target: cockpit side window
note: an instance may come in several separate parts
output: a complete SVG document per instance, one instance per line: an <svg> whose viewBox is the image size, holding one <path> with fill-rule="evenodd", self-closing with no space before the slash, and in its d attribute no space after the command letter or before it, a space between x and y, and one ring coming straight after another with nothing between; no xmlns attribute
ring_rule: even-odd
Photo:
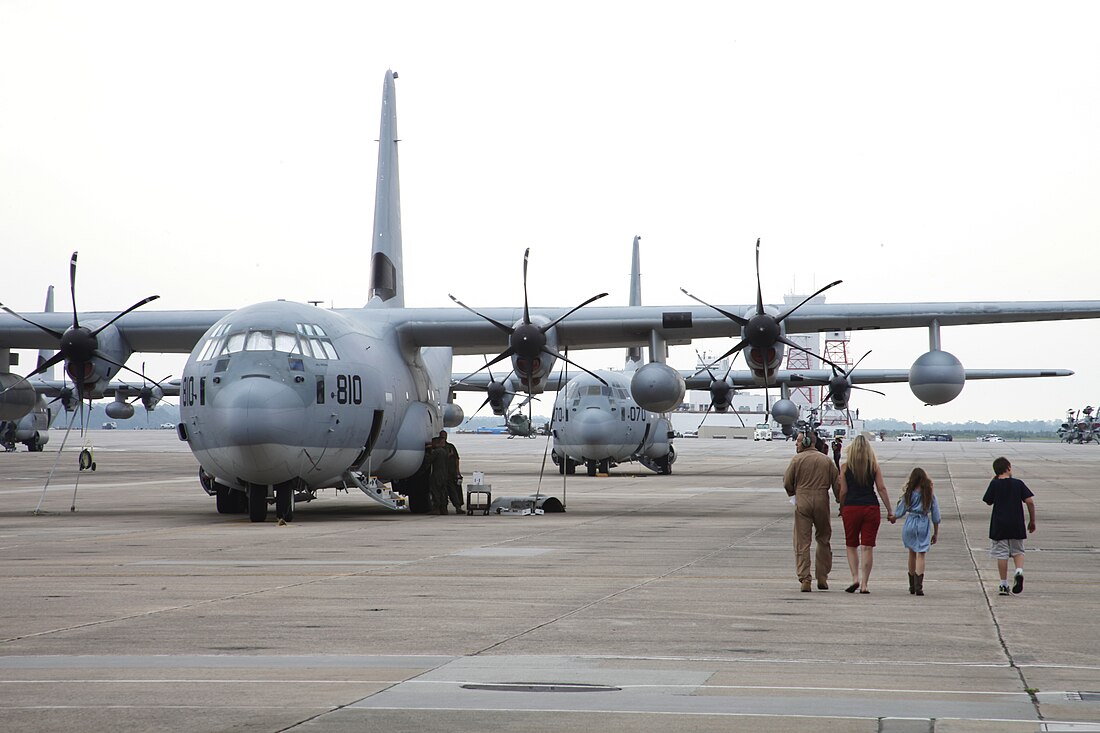
<svg viewBox="0 0 1100 733"><path fill-rule="evenodd" d="M198 360L203 361L214 358L220 351L222 344L222 336L229 327L229 323L222 323L213 327L203 344L198 356Z"/></svg>
<svg viewBox="0 0 1100 733"><path fill-rule="evenodd" d="M339 359L338 354L330 339L319 325L313 324L297 324L298 335L301 342L303 351L317 359Z"/></svg>

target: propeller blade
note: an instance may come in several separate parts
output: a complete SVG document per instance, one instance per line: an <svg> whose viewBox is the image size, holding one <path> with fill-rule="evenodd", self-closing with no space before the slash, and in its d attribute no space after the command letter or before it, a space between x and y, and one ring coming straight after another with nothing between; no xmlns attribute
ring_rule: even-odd
<svg viewBox="0 0 1100 733"><path fill-rule="evenodd" d="M63 334L40 324L34 322L24 317L15 311L0 303L0 309L30 325L31 325L52 336L60 340L63 336Z"/></svg>
<svg viewBox="0 0 1100 733"><path fill-rule="evenodd" d="M804 299L802 302L790 309L777 318L775 322L780 323L805 304L825 291L844 282L841 280L837 280L821 288L813 294Z"/></svg>
<svg viewBox="0 0 1100 733"><path fill-rule="evenodd" d="M609 294L605 292L592 297L572 309L546 326L541 327L541 331L545 333L549 330L557 325L570 315L580 309L601 298L605 297Z"/></svg>
<svg viewBox="0 0 1100 733"><path fill-rule="evenodd" d="M865 354L856 361L846 374L846 376L851 374L860 363L868 356L872 353L872 350L868 350Z"/></svg>
<svg viewBox="0 0 1100 733"><path fill-rule="evenodd" d="M64 356L59 352L52 357L41 364L33 371L24 377L22 381L28 381L30 378L49 370L55 365L63 360ZM0 395L19 385L18 381L4 390L0 390Z"/></svg>
<svg viewBox="0 0 1100 733"><path fill-rule="evenodd" d="M492 360L487 362L484 366L467 375L458 381L461 383L483 370L487 370L490 366L510 357L514 354L514 350L510 347Z"/></svg>
<svg viewBox="0 0 1100 733"><path fill-rule="evenodd" d="M149 378L146 375L112 359L101 352L97 350L93 352L93 358L98 358L106 362L129 372L140 377L145 381L151 381L159 387L162 385Z"/></svg>
<svg viewBox="0 0 1100 733"><path fill-rule="evenodd" d="M783 343L789 347L804 352L841 371L843 373L843 367L828 359L823 356L820 356L796 343L784 336L780 336L778 342Z"/></svg>
<svg viewBox="0 0 1100 733"><path fill-rule="evenodd" d="M482 318L509 335L513 332L513 328L503 324L477 311L458 300L455 296L448 294L448 295L456 304L470 312Z"/></svg>
<svg viewBox="0 0 1100 733"><path fill-rule="evenodd" d="M110 326L124 316L134 310L142 306L159 298L159 295L152 295L136 303L125 310L118 314L109 321L91 332L92 337L96 336L105 329Z"/></svg>
<svg viewBox="0 0 1100 733"><path fill-rule="evenodd" d="M606 386L607 384L606 380L601 377L597 374L576 363L571 361L566 357L560 353L548 347L543 347L540 353L543 353L552 356L580 369L595 378Z"/></svg>
<svg viewBox="0 0 1100 733"><path fill-rule="evenodd" d="M714 361L708 366L713 366L727 357L734 356L746 347L748 344L748 340L742 340L732 348Z"/></svg>
<svg viewBox="0 0 1100 733"><path fill-rule="evenodd" d="M756 244L756 250L755 254L756 258L756 274L758 287L757 292L757 308L756 313L761 315L765 313L764 306L762 300L762 290L760 272L760 266L759 262L760 256L760 238L758 238Z"/></svg>
<svg viewBox="0 0 1100 733"><path fill-rule="evenodd" d="M853 385L852 388L857 390L866 391L881 395L881 396L885 396L885 393L881 391L865 387Z"/></svg>
<svg viewBox="0 0 1100 733"><path fill-rule="evenodd" d="M709 415L713 406L714 403L708 404L707 408L704 413L704 415L697 427L697 433L699 429L701 429L706 419Z"/></svg>
<svg viewBox="0 0 1100 733"><path fill-rule="evenodd" d="M528 263L530 248L526 248L523 260L523 281L524 303L524 324L531 324L529 309L527 281Z"/></svg>
<svg viewBox="0 0 1100 733"><path fill-rule="evenodd" d="M701 304L711 308L741 326L747 326L748 320L742 317L729 312L703 300L694 295L685 289L681 287L681 292Z"/></svg>
<svg viewBox="0 0 1100 733"><path fill-rule="evenodd" d="M71 257L70 266L70 289L73 308L73 329L79 328L76 301L75 288L78 252L74 251Z"/></svg>

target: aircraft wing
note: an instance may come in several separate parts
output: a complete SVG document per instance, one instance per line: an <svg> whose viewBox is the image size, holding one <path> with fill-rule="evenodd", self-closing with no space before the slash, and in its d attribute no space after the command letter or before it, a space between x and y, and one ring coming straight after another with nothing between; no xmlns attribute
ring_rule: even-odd
<svg viewBox="0 0 1100 733"><path fill-rule="evenodd" d="M1100 301L1012 302L893 303L879 304L808 304L784 321L789 333L927 327L936 322L943 326L1100 318ZM672 345L685 344L694 339L739 336L741 327L708 307L699 305L659 306L585 307L568 316L556 329L559 346L574 348L611 348L645 345L653 332ZM507 338L495 325L459 307L437 308L364 308L336 310L356 320L369 321L373 330L384 320L395 327L409 346L450 346L456 354L481 354L500 350ZM114 323L133 352L189 353L208 328L231 311L155 311L142 309L129 313ZM57 340L34 326L6 313L0 313L0 349L55 349ZM62 332L72 324L71 313L24 313L25 318ZM488 308L480 312L506 325L522 319L522 308ZM568 308L532 308L532 314L553 321L569 314ZM116 315L110 312L90 312L79 315L82 325L108 321ZM722 305L723 310L743 314L751 305Z"/></svg>
<svg viewBox="0 0 1100 733"><path fill-rule="evenodd" d="M806 305L784 321L789 334L831 331L930 327L934 322L944 326L1100 318L1100 301L1002 302L969 302ZM740 327L709 307L697 305L676 306L635 306L613 307L587 306L571 314L556 328L559 346L574 348L614 348L645 345L654 331L671 346L689 343L692 339L740 336ZM478 354L501 349L507 338L495 326L465 310L452 308L389 309L390 317L400 319L397 328L408 341L417 346L452 346L455 354ZM503 324L512 324L522 318L522 308L492 308L479 311ZM553 321L569 313L567 308L531 308L531 312ZM754 306L721 305L724 310L741 314Z"/></svg>
<svg viewBox="0 0 1100 733"><path fill-rule="evenodd" d="M54 380L34 378L27 381L37 393L51 399L61 396L63 392L73 390L73 381ZM102 398L112 398L120 394L124 397L139 397L143 385L119 381L111 381L102 393ZM159 382L163 397L178 397L180 389L180 379Z"/></svg>
<svg viewBox="0 0 1100 733"><path fill-rule="evenodd" d="M1072 376L1074 372L1067 369L966 369L966 381ZM833 376L832 370L780 370L773 375L772 386L788 385L793 387L808 386L825 386ZM909 379L909 369L856 369L849 377L852 384L873 384L906 383ZM762 388L755 381L751 372L744 370L731 371L726 380L736 389L747 389ZM686 370L681 372L689 390L707 390L713 378L705 372L699 373ZM721 378L723 374L715 372L716 377Z"/></svg>

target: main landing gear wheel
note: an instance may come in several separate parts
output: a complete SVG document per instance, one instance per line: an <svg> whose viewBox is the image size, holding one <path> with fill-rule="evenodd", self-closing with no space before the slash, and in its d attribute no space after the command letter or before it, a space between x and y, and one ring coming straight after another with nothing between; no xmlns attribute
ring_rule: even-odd
<svg viewBox="0 0 1100 733"><path fill-rule="evenodd" d="M586 462L586 471L588 476L592 477L596 476L598 467L596 461L590 461L592 460Z"/></svg>
<svg viewBox="0 0 1100 733"><path fill-rule="evenodd" d="M267 515L267 486L250 486L248 489L248 512L250 521L255 522L262 522L266 521Z"/></svg>
<svg viewBox="0 0 1100 733"><path fill-rule="evenodd" d="M219 485L216 489L216 504L218 513L223 514L243 514L248 513L249 509L248 495L242 491L235 490Z"/></svg>

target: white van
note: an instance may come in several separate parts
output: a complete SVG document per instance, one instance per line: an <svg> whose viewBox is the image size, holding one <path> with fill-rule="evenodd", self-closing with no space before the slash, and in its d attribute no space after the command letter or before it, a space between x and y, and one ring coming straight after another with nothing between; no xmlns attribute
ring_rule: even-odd
<svg viewBox="0 0 1100 733"><path fill-rule="evenodd" d="M924 441L925 439L923 435L917 433L907 432L903 432L897 437L897 441Z"/></svg>
<svg viewBox="0 0 1100 733"><path fill-rule="evenodd" d="M769 423L759 423L755 426L754 435L754 441L764 440L771 441L772 439L772 430Z"/></svg>

